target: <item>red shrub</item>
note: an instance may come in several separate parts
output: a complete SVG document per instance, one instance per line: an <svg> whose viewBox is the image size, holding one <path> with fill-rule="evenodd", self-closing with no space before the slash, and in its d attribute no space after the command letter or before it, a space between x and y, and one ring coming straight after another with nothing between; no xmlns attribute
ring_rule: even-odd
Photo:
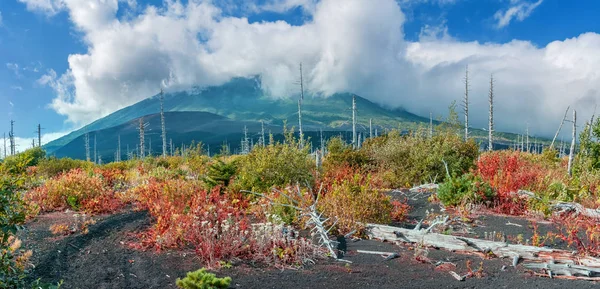
<svg viewBox="0 0 600 289"><path fill-rule="evenodd" d="M576 248L579 253L596 257L600 256L600 224L597 219L571 213L565 213L552 218L557 227L558 233L554 234L554 236L566 242L570 246Z"/></svg>
<svg viewBox="0 0 600 289"><path fill-rule="evenodd" d="M29 202L29 205L36 207L37 211L46 212L61 210L68 208L75 210L81 210L92 214L113 212L118 209L123 205L115 195L111 187L107 185L103 176L92 172L87 172L81 169L74 169L66 173L57 176L47 181L41 186L29 192L25 195L25 199Z"/></svg>
<svg viewBox="0 0 600 289"><path fill-rule="evenodd" d="M391 213L391 219L397 222L402 222L406 220L411 207L407 202L406 200L402 201L394 200L391 203L393 207Z"/></svg>

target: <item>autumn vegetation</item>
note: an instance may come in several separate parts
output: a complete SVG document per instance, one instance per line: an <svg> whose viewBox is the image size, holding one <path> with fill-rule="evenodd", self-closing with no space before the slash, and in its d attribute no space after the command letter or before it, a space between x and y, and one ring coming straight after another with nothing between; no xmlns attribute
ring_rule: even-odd
<svg viewBox="0 0 600 289"><path fill-rule="evenodd" d="M366 140L360 149L354 149L339 137L329 138L321 167L317 165L310 146L302 146L292 130L287 131L283 141L255 147L246 155L230 155L226 152L208 158L199 143L178 156L150 157L100 165L78 160L47 157L40 147L4 159L0 166L0 206L1 244L0 269L4 277L0 281L0 288L26 287L27 260L31 252L22 250L15 232L28 220L49 212L71 210L91 216L113 214L128 210L147 211L151 219L151 226L144 231L135 232L135 238L127 246L140 250L193 250L205 267L217 268L229 263L251 261L281 268L299 267L328 253L310 241L311 236L300 233L306 226L305 217L289 206L292 197L302 206L310 206L315 198L319 199L317 210L329 219L332 234L360 233L366 222L386 224L405 221L410 208L404 200L392 200L388 191L433 182L441 184L435 198L449 208L475 203L493 212L512 215L533 215L553 219L552 205L557 202L576 202L588 208L599 208L600 164L600 146L595 141L600 135L600 120L582 134L572 177L566 171L566 160L549 148L540 154L509 150L481 153L474 140L465 141L458 133L458 127L451 122L436 127L432 136L425 127L405 134L394 130L384 135ZM600 229L595 221L584 217L567 215L555 220L564 225L558 236L582 252L594 255L600 255ZM70 234L69 226L58 224L51 229L58 235ZM199 273L188 280L201 278Z"/></svg>

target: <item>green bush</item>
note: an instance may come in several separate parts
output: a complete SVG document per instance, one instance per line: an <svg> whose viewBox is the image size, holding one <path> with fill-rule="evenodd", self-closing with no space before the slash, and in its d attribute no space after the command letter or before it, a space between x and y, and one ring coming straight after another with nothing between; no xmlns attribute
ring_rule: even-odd
<svg viewBox="0 0 600 289"><path fill-rule="evenodd" d="M24 280L26 276L25 266L24 264L31 253L27 253L20 250L20 241L15 238L15 234L19 230L20 226L25 220L25 212L24 205L17 192L14 180L0 176L0 272L0 288L23 288L26 284Z"/></svg>
<svg viewBox="0 0 600 289"><path fill-rule="evenodd" d="M470 173L452 178L441 184L438 190L437 195L439 199L444 205L451 206L456 206L462 204L463 202L470 203L481 203L485 201L492 201L496 195L491 186L478 177Z"/></svg>
<svg viewBox="0 0 600 289"><path fill-rule="evenodd" d="M219 159L214 161L208 166L208 170L206 176L204 176L203 180L209 187L211 189L217 186L221 186L225 187L229 186L230 181L237 171L237 165L235 161L227 163Z"/></svg>
<svg viewBox="0 0 600 289"><path fill-rule="evenodd" d="M205 268L202 268L194 272L188 272L185 278L176 280L176 284L179 288L188 289L209 289L228 288L232 280L230 277L218 278L214 274L207 272Z"/></svg>
<svg viewBox="0 0 600 289"><path fill-rule="evenodd" d="M346 144L341 137L333 137L327 143L327 153L323 165L326 171L334 169L338 167L347 165L348 166L356 168L367 168L372 162L366 150L362 149L358 150L354 150L351 146Z"/></svg>
<svg viewBox="0 0 600 289"><path fill-rule="evenodd" d="M273 187L281 187L291 184L299 183L303 185L307 183L312 184L313 177L312 171L315 166L314 160L309 157L309 147L299 148L299 143L293 136L293 131L285 131L285 139L284 143L275 143L272 141L270 145L263 147L256 147L247 155L239 157L239 168L237 177L233 185L234 189L245 190L251 190L258 193L263 193L268 191Z"/></svg>
<svg viewBox="0 0 600 289"><path fill-rule="evenodd" d="M465 141L455 133L450 131L437 134L431 137L421 130L405 136L394 130L387 135L375 140L365 148L383 173L383 178L386 185L392 187L404 187L431 181L441 182L445 179L447 174L442 160L447 162L450 175L461 175L474 167L474 162L477 158L479 149L477 145L473 140Z"/></svg>
<svg viewBox="0 0 600 289"><path fill-rule="evenodd" d="M0 166L0 173L4 172L15 175L24 174L27 170L28 167L35 166L43 159L44 159L46 154L44 150L39 147L34 148L30 149L12 156L8 156L7 158L3 160L2 166Z"/></svg>
<svg viewBox="0 0 600 289"><path fill-rule="evenodd" d="M37 172L38 176L43 176L49 178L53 177L76 168L88 169L92 167L93 163L82 160L77 160L69 158L61 158L51 157L42 160L38 163L37 168Z"/></svg>

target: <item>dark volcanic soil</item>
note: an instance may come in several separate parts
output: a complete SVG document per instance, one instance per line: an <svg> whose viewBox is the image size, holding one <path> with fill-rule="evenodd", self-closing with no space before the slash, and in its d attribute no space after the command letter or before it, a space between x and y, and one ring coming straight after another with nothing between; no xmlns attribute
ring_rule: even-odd
<svg viewBox="0 0 600 289"><path fill-rule="evenodd" d="M565 288L596 288L597 284L586 281L574 281L551 279L531 276L519 264L516 269L510 265L513 261L499 259L483 260L476 256L456 254L441 250L429 249L419 254L435 261L451 262L457 266L446 265L436 268L433 264L420 262L415 259L415 252L412 248L371 240L360 240L355 242L349 241L345 259L354 262L350 265L326 259L304 270L283 270L258 268L247 265L241 265L215 272L219 276L229 276L233 277L232 288ZM198 269L201 265L192 252L175 251L158 253L131 249L126 243L132 239L130 234L145 229L149 224L149 216L143 212L126 211L117 215L98 217L96 224L90 226L87 234L78 233L65 237L57 238L50 233L49 226L73 218L73 213L64 212L45 215L28 224L20 236L25 246L35 251L32 261L35 265L31 278L51 282L64 280L63 288L175 288L175 278L185 276L186 272ZM478 217L471 236L478 236L487 231L504 231L508 235L524 234L529 239L531 231L526 220L500 216L484 215ZM408 221L413 223L425 217L425 211L435 208L439 213L439 206L426 202L426 196L411 197L410 203L414 208ZM470 278L462 282L454 279L447 271L452 270L462 275L467 272L467 260L471 260L473 270L479 268L481 261L485 277L479 278ZM359 254L356 250L395 252L400 254L399 258L387 261L379 255ZM506 225L508 221L522 226Z"/></svg>

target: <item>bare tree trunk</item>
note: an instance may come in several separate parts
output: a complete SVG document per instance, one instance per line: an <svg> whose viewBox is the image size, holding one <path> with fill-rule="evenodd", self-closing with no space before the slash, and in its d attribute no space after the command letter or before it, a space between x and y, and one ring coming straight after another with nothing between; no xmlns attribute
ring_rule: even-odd
<svg viewBox="0 0 600 289"><path fill-rule="evenodd" d="M569 154L568 165L568 170L569 176L572 176L572 167L574 158L574 154L576 139L576 110L573 110L573 119L572 121L573 123L572 140Z"/></svg>
<svg viewBox="0 0 600 289"><path fill-rule="evenodd" d="M493 101L494 97L493 84L493 74L490 79L489 101L489 124L488 131L489 133L488 137L489 141L488 150L491 151L493 150L493 132L494 128L493 111Z"/></svg>
<svg viewBox="0 0 600 289"><path fill-rule="evenodd" d="M119 162L121 161L121 139L119 134L118 136L118 141L117 154L116 161Z"/></svg>
<svg viewBox="0 0 600 289"><path fill-rule="evenodd" d="M85 145L86 161L90 162L89 161L91 160L90 151L89 137L89 133L86 133L84 139Z"/></svg>
<svg viewBox="0 0 600 289"><path fill-rule="evenodd" d="M372 138L373 137L372 132L373 134L372 129L372 119L370 119L369 122L369 138Z"/></svg>
<svg viewBox="0 0 600 289"><path fill-rule="evenodd" d="M429 126L429 137L432 138L433 136L433 127L432 114L430 111Z"/></svg>
<svg viewBox="0 0 600 289"><path fill-rule="evenodd" d="M303 148L304 146L304 139L302 125L302 109L301 111L302 100L298 100L298 111L299 129L299 142L300 148Z"/></svg>
<svg viewBox="0 0 600 289"><path fill-rule="evenodd" d="M352 101L352 131L353 129L352 144L353 148L356 149L357 147L357 143L356 124L356 104L355 97L353 94Z"/></svg>
<svg viewBox="0 0 600 289"><path fill-rule="evenodd" d="M554 137L551 143L550 148L551 150L554 146L554 144L559 134L566 119L568 111L570 108L570 106L568 106L565 112L564 116ZM592 117L593 119L593 116Z"/></svg>
<svg viewBox="0 0 600 289"><path fill-rule="evenodd" d="M166 158L167 152L167 136L164 112L164 92L161 88L160 97L160 108L161 124L161 128L162 148L162 156Z"/></svg>
<svg viewBox="0 0 600 289"><path fill-rule="evenodd" d="M95 132L94 137L94 163L98 164L97 163L97 159L98 161L97 154L97 136Z"/></svg>
<svg viewBox="0 0 600 289"><path fill-rule="evenodd" d="M527 122L526 131L526 150L529 154L530 150L529 133L529 126Z"/></svg>
<svg viewBox="0 0 600 289"><path fill-rule="evenodd" d="M463 102L465 121L465 131L464 140L467 141L469 136L469 86L468 69L468 65L466 66L465 75L465 92Z"/></svg>
<svg viewBox="0 0 600 289"><path fill-rule="evenodd" d="M173 149L173 142L171 138L170 141L170 154L172 157L174 152Z"/></svg>
<svg viewBox="0 0 600 289"><path fill-rule="evenodd" d="M41 133L42 127L41 129L41 124L38 124L37 132L38 136L38 146L41 147Z"/></svg>
<svg viewBox="0 0 600 289"><path fill-rule="evenodd" d="M261 121L261 144L264 148L265 146L265 142L266 144L265 138L264 121Z"/></svg>
<svg viewBox="0 0 600 289"><path fill-rule="evenodd" d="M145 137L144 130L145 130L143 118L140 118L139 123L139 138L140 142L139 149L139 154L140 158L144 158L145 156Z"/></svg>
<svg viewBox="0 0 600 289"><path fill-rule="evenodd" d="M4 151L4 155L3 159L6 159L7 155L7 151L6 138L6 133L3 133L3 137Z"/></svg>
<svg viewBox="0 0 600 289"><path fill-rule="evenodd" d="M10 140L10 153L11 155L15 155L16 153L16 147L14 133L14 120L11 120L10 123L9 142Z"/></svg>

